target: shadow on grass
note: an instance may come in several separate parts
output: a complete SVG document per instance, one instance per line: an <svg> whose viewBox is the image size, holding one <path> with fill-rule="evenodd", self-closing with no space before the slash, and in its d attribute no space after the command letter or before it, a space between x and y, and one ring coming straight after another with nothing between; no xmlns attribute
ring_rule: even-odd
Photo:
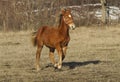
<svg viewBox="0 0 120 82"><path fill-rule="evenodd" d="M79 62L63 62L63 66L69 66L70 69L74 69L75 67L84 66L90 64L98 64L102 61L98 60L93 60L95 61L91 61Z"/></svg>
<svg viewBox="0 0 120 82"><path fill-rule="evenodd" d="M98 64L102 61L98 60L93 60L95 61L90 61L78 62L63 62L62 65L66 67L67 65L69 68L70 69L74 69L75 67L86 66L84 65L94 64ZM54 66L50 63L50 65L49 63L46 67L45 65L45 68L52 67Z"/></svg>

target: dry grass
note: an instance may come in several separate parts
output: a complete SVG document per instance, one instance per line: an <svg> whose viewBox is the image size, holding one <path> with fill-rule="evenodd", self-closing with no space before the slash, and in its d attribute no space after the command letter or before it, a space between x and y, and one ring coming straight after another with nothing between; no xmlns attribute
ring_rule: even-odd
<svg viewBox="0 0 120 82"><path fill-rule="evenodd" d="M73 30L75 31L70 31L71 39L68 49L67 54L67 56L64 61L62 71L58 72L59 71L55 71L53 67L49 66L50 60L49 62L48 50L45 46L43 50L41 58L41 64L42 70L38 72L35 71L34 66L35 58L36 48L32 46L30 38L31 36L30 32L21 32L13 33L15 32L4 33L0 33L0 82L65 82L115 82L119 82L120 80L120 54L120 29L119 27L115 27L97 28L98 27L90 28L83 27ZM57 54L55 51L56 58L57 60Z"/></svg>

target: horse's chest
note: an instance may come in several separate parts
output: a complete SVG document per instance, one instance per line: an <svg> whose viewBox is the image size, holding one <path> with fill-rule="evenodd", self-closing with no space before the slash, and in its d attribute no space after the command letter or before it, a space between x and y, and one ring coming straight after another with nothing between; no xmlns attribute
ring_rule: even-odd
<svg viewBox="0 0 120 82"><path fill-rule="evenodd" d="M67 46L70 40L70 37L66 37L68 38L64 38L61 42L62 47L63 46Z"/></svg>

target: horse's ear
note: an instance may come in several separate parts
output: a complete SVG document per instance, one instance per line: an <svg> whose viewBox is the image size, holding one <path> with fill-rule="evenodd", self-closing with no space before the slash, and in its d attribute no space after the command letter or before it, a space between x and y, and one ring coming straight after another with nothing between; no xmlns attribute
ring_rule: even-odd
<svg viewBox="0 0 120 82"><path fill-rule="evenodd" d="M71 12L71 9L69 8L67 9L66 10L66 11Z"/></svg>
<svg viewBox="0 0 120 82"><path fill-rule="evenodd" d="M64 14L65 13L65 9L61 9L61 14Z"/></svg>

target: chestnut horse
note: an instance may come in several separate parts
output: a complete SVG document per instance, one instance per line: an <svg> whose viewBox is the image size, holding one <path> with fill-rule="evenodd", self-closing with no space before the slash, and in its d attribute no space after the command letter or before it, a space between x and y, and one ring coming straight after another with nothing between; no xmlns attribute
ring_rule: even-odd
<svg viewBox="0 0 120 82"><path fill-rule="evenodd" d="M61 12L59 25L58 26L57 28L46 26L40 27L37 32L33 40L34 47L35 46L37 46L36 59L36 69L39 70L40 70L39 63L40 59L41 51L44 45L48 47L49 49L49 54L50 60L55 67L59 69L61 69L62 65L62 61L65 57L67 47L70 40L69 32L69 28L70 28L74 29L75 27L75 23L74 25L72 14L71 16L71 11L68 9L63 9ZM57 64L56 61L54 59L54 52L56 48L57 51L59 56L59 60Z"/></svg>

